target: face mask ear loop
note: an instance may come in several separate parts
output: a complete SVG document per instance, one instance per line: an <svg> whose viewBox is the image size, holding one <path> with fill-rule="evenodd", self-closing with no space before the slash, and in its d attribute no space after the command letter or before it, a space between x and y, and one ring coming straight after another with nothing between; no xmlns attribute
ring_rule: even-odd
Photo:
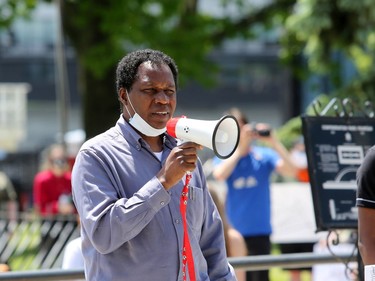
<svg viewBox="0 0 375 281"><path fill-rule="evenodd" d="M125 105L125 108L127 112L129 115L129 122L132 118L131 115L127 107L127 105Z"/></svg>
<svg viewBox="0 0 375 281"><path fill-rule="evenodd" d="M132 104L127 90L126 89L126 94L128 98L130 104L134 112L135 115L136 112ZM126 110L129 115L129 122L132 118L132 117L127 107L127 105L125 105Z"/></svg>

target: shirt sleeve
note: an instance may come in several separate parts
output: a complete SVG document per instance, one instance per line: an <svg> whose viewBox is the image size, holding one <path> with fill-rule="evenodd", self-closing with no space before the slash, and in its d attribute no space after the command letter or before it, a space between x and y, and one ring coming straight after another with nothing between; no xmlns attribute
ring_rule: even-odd
<svg viewBox="0 0 375 281"><path fill-rule="evenodd" d="M375 208L375 147L373 147L368 150L363 162L357 171L357 183L358 187L357 192L356 206L360 207Z"/></svg>
<svg viewBox="0 0 375 281"><path fill-rule="evenodd" d="M105 254L110 253L117 249L124 243L138 235L149 223L157 212L168 204L170 200L170 196L155 176L129 198L120 198L115 187L116 183L110 177L111 172L106 166L102 165L102 160L93 152L86 150L80 152L77 156L72 176L73 198L80 217L82 226L86 234L98 252Z"/></svg>

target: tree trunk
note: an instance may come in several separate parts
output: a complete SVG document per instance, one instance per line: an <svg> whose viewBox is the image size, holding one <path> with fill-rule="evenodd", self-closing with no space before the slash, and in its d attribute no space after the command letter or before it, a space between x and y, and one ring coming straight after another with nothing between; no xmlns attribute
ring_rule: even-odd
<svg viewBox="0 0 375 281"><path fill-rule="evenodd" d="M95 74L92 68L88 67L87 54L91 52L92 47L98 47L100 44L107 45L109 49L114 51L114 47L110 45L110 37L107 33L103 31L97 26L102 22L98 11L106 8L109 1L102 1L94 5L88 6L87 1L80 6L75 2L64 2L61 10L65 34L69 37L71 43L75 48L79 65L79 91L82 96L82 104L83 124L86 134L86 138L90 138L108 129L114 125L120 114L119 105L115 88L115 65L110 68L98 64L94 67L100 67L101 74ZM102 54L98 54L98 60L102 58Z"/></svg>
<svg viewBox="0 0 375 281"><path fill-rule="evenodd" d="M95 77L91 72L86 69L82 69L82 81L84 89L83 92L83 120L86 133L86 138L92 137L108 129L114 125L120 114L120 108L115 87L115 72L108 71L102 78Z"/></svg>

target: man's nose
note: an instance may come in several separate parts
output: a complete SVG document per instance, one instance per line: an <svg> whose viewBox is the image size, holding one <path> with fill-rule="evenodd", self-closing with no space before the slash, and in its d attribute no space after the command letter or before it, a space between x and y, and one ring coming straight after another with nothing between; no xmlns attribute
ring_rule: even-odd
<svg viewBox="0 0 375 281"><path fill-rule="evenodd" d="M156 102L160 103L165 104L169 103L170 99L170 98L167 93L163 90L159 90L156 95L155 98L155 102Z"/></svg>

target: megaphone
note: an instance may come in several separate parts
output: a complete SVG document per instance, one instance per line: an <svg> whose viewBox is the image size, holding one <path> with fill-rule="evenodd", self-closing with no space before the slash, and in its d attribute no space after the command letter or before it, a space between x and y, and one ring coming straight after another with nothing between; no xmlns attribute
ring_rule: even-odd
<svg viewBox="0 0 375 281"><path fill-rule="evenodd" d="M172 118L167 123L167 133L171 136L179 139L183 141L191 141L212 149L217 157L224 159L229 158L234 152L238 145L240 132L237 120L231 115L224 115L221 119L212 121L213 120L200 120L187 118L184 116Z"/></svg>

